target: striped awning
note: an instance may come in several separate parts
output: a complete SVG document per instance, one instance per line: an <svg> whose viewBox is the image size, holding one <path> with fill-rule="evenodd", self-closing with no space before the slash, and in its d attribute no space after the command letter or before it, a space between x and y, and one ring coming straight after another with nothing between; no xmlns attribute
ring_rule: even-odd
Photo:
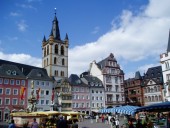
<svg viewBox="0 0 170 128"><path fill-rule="evenodd" d="M110 108L105 109L107 108L99 110L99 112L104 113L117 113L130 115L134 115L136 111L137 108L141 108L137 106L133 106L125 105L127 106L123 106Z"/></svg>

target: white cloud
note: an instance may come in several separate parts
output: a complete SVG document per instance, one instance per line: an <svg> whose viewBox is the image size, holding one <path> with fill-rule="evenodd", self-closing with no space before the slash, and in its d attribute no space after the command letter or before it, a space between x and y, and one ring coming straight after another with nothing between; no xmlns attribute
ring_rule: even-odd
<svg viewBox="0 0 170 128"><path fill-rule="evenodd" d="M34 7L30 4L16 4L17 6L22 8L29 9L37 10L38 9Z"/></svg>
<svg viewBox="0 0 170 128"><path fill-rule="evenodd" d="M89 63L94 60L99 61L103 58L105 58L112 52L116 58L120 58L125 61L139 61L143 60L147 58L154 58L166 50L165 46L167 46L167 42L169 30L170 16L170 1L166 0L161 1L157 0L150 0L150 3L139 13L134 15L131 11L127 10L123 10L123 11L119 18L119 24L115 23L115 19L113 19L112 26L111 30L100 37L97 41L93 42L89 42L82 46L77 46L69 50L69 73L75 73L79 74L84 71L88 69ZM120 63L122 62L117 62Z"/></svg>
<svg viewBox="0 0 170 128"><path fill-rule="evenodd" d="M17 25L19 30L21 31L25 31L26 30L28 26L25 22L25 20L21 20Z"/></svg>
<svg viewBox="0 0 170 128"><path fill-rule="evenodd" d="M1 52L0 53L0 58L4 60L8 60L11 61L25 64L34 66L38 67L42 67L42 60L40 58L36 58L26 54L5 54Z"/></svg>
<svg viewBox="0 0 170 128"><path fill-rule="evenodd" d="M20 14L16 12L12 12L11 11L10 16L15 16L13 17L20 16Z"/></svg>
<svg viewBox="0 0 170 128"><path fill-rule="evenodd" d="M96 26L92 32L92 34L95 34L99 32L100 29L97 25L97 28Z"/></svg>

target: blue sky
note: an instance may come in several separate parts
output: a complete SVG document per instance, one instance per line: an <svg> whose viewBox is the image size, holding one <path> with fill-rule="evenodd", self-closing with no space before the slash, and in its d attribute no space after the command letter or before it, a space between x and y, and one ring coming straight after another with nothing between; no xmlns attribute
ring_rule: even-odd
<svg viewBox="0 0 170 128"><path fill-rule="evenodd" d="M1 9L0 14L0 28L1 32L0 37L0 59L8 60L36 66L41 66L42 53L41 48L41 42L44 35L48 38L52 25L52 21L54 17L54 8L57 8L57 16L59 23L61 39L64 39L67 32L68 34L70 43L69 48L69 74L79 74L89 69L89 65L94 59L97 62L107 57L112 52L125 73L126 78L133 77L134 73L139 70L142 74L146 72L147 68L160 65L159 60L160 62L159 54L166 52L170 26L170 0L106 0L52 0L0 0L0 7Z"/></svg>

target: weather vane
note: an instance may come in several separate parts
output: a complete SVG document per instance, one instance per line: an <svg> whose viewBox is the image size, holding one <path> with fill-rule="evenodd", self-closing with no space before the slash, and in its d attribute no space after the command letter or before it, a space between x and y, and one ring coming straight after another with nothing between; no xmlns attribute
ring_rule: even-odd
<svg viewBox="0 0 170 128"><path fill-rule="evenodd" d="M56 8L54 8L55 16L56 14Z"/></svg>

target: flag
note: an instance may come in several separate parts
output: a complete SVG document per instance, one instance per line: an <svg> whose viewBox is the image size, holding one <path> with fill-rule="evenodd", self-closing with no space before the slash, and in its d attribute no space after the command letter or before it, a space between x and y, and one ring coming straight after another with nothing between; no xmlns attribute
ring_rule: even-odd
<svg viewBox="0 0 170 128"><path fill-rule="evenodd" d="M54 87L52 91L51 101L53 102L54 98Z"/></svg>
<svg viewBox="0 0 170 128"><path fill-rule="evenodd" d="M39 100L39 95L40 89L39 87L37 91L36 89L37 100Z"/></svg>
<svg viewBox="0 0 170 128"><path fill-rule="evenodd" d="M25 87L21 86L20 93L20 99L23 100L24 98L24 93L26 89Z"/></svg>

